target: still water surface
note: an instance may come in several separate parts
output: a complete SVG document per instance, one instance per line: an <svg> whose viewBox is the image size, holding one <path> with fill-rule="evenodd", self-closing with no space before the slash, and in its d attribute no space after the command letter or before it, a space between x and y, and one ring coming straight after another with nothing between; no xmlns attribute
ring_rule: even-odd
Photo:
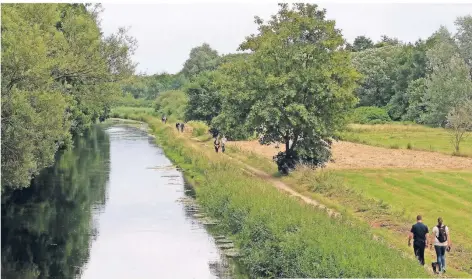
<svg viewBox="0 0 472 279"><path fill-rule="evenodd" d="M178 200L192 191L185 184L181 173L175 169L166 167L172 163L143 131L124 125L115 125L107 128L97 127L75 142L75 149L60 154L54 166L43 171L27 189L5 194L2 198L2 278L183 278L220 278L227 277L226 263L212 238L205 229Z"/></svg>

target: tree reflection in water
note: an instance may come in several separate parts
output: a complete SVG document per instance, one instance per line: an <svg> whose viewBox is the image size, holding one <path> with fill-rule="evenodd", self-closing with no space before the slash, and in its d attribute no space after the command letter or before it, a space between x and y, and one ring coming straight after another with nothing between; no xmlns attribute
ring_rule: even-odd
<svg viewBox="0 0 472 279"><path fill-rule="evenodd" d="M109 167L110 145L108 136L102 128L94 127L82 137L76 139L72 150L58 152L56 162L53 166L42 171L32 182L31 186L25 189L2 193L2 251L1 255L2 269L2 278L73 278L80 274L82 268L89 258L89 250L92 240L96 238L97 229L94 224L93 212L99 210L105 206Z"/></svg>

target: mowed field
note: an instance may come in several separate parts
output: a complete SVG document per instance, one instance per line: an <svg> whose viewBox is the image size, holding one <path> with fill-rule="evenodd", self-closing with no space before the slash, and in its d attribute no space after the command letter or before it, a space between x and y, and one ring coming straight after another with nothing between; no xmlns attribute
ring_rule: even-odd
<svg viewBox="0 0 472 279"><path fill-rule="evenodd" d="M341 134L343 140L371 145L397 149L409 149L439 152L450 155L454 152L451 142L451 135L446 129L440 128L432 128L415 124L404 124L398 123L396 124L370 125L350 124L347 130ZM472 133L468 132L461 145L460 152L461 155L472 157Z"/></svg>
<svg viewBox="0 0 472 279"><path fill-rule="evenodd" d="M423 215L426 224L431 228L436 224L437 217L441 216L450 228L453 242L453 251L448 254L448 266L454 268L448 275L462 277L466 274L472 275L472 158L447 155L447 148L452 148L446 136L448 132L433 128L434 133L428 133L416 126L417 134L414 129L407 130L402 128L400 134L410 136L405 139L391 131L378 135L372 131L387 130L386 124L383 128L374 128L367 126L371 133L359 132L360 137L371 138L372 143L382 142L381 137L389 137L389 143L383 142L384 147L390 144L405 145L405 149L389 149L348 142L338 142L333 145L333 154L334 162L329 163L324 171L298 170L290 176L282 179L288 184L301 193L313 196L328 205L357 216L364 220L399 249L409 253L411 248L407 247L406 235L417 214ZM235 156L268 172L273 172L277 169L270 159L281 150L271 146L260 146L257 141L230 142ZM407 141L432 145L437 152L406 150ZM427 252L429 265L434 258L434 250ZM464 143L464 151L472 148ZM396 136L399 140L395 141Z"/></svg>
<svg viewBox="0 0 472 279"><path fill-rule="evenodd" d="M440 170L472 170L472 158L466 157L453 156L435 152L401 149L392 149L343 141L333 142L332 148L333 156L332 161L327 164L327 169L357 169L376 168L374 169L395 168L431 169ZM275 145L261 145L255 140L253 141L243 141L231 142L230 145L258 154L270 159L282 149L275 148Z"/></svg>

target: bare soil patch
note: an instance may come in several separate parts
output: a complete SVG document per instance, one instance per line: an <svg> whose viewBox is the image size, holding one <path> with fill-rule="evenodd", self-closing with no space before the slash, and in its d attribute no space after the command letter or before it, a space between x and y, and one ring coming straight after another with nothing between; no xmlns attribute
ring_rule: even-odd
<svg viewBox="0 0 472 279"><path fill-rule="evenodd" d="M465 169L472 170L472 158L463 157L459 157L433 152L398 149L391 149L341 141L333 143L332 149L334 162L328 162L327 169L358 169L369 168L373 169L380 168L398 168L421 169L429 169L448 170L452 169L463 170ZM274 145L261 145L256 141L237 141L233 142L228 142L228 145L239 146L242 150L251 151L271 159L275 155L284 149L282 144L278 150Z"/></svg>

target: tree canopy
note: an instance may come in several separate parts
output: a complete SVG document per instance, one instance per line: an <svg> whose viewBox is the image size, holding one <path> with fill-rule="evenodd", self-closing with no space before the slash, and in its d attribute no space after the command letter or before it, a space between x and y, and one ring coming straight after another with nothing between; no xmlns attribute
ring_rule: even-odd
<svg viewBox="0 0 472 279"><path fill-rule="evenodd" d="M31 179L39 170L52 164L57 150L71 143L71 134L80 134L94 122L106 117L115 95L119 92L118 82L134 72L135 64L130 60L136 46L136 41L126 34L126 29L119 29L117 33L107 37L102 36L97 17L100 10L100 5L78 4L2 4L2 61L1 68L2 88L2 190L6 187L23 187L28 185Z"/></svg>
<svg viewBox="0 0 472 279"><path fill-rule="evenodd" d="M205 71L210 71L214 70L218 67L220 58L216 50L212 49L209 44L205 43L200 46L191 49L189 57L185 62L183 66L182 73L188 78L192 78L201 73Z"/></svg>
<svg viewBox="0 0 472 279"><path fill-rule="evenodd" d="M422 99L426 102L425 112L422 116L422 121L425 123L438 126L444 126L446 123L446 116L454 107L468 99L472 99L472 81L470 78L470 69L467 65L464 58L460 54L457 46L453 40L451 35L445 28L441 28L436 35L436 44L426 53L431 71L426 80L426 89Z"/></svg>
<svg viewBox="0 0 472 279"><path fill-rule="evenodd" d="M352 93L358 76L349 59L349 53L339 49L345 43L340 32L335 26L334 22L326 19L324 10L318 9L317 5L303 4L294 4L291 9L287 4L280 4L279 12L266 22L256 17L259 32L250 36L241 44L240 49L251 51L250 57L221 66L226 76L222 112L226 117L237 117L236 123L247 123L263 136L262 143L284 142L286 148L278 161L280 166L286 163L286 159L296 156L302 161L316 165L322 165L329 157L330 139L344 122L345 114L355 103L356 99Z"/></svg>
<svg viewBox="0 0 472 279"><path fill-rule="evenodd" d="M186 93L188 97L188 104L185 111L185 119L192 120L199 120L204 121L208 124L210 124L213 118L219 114L221 110L221 73L217 71L207 71L209 72L204 72L196 77L186 88Z"/></svg>
<svg viewBox="0 0 472 279"><path fill-rule="evenodd" d="M374 47L374 44L372 40L371 39L364 36L359 36L355 38L355 39L352 46L352 50L358 52L358 51L362 51Z"/></svg>

